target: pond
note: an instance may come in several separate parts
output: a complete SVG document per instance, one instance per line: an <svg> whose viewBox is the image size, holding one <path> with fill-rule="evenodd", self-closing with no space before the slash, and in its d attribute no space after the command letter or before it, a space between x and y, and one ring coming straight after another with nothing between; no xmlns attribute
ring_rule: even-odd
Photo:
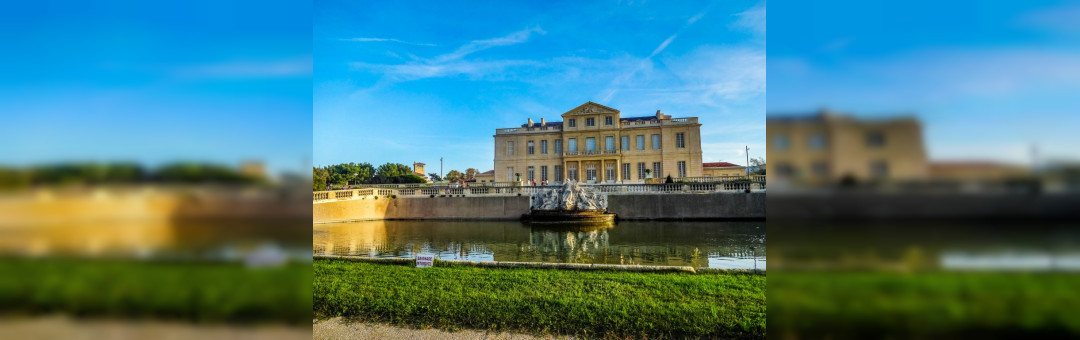
<svg viewBox="0 0 1080 340"><path fill-rule="evenodd" d="M585 227L559 227L531 225L516 221L365 221L313 225L313 253L317 255L344 255L395 258L411 258L418 254L433 254L444 260L538 262L662 265L742 269L765 268L765 222L687 222L621 221L613 225Z"/></svg>

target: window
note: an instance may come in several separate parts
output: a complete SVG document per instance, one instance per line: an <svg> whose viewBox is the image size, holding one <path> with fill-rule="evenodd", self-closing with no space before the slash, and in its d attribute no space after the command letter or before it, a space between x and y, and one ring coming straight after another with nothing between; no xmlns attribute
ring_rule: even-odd
<svg viewBox="0 0 1080 340"><path fill-rule="evenodd" d="M825 136L819 133L809 136L809 145L811 149L816 150L822 150L826 148L826 143Z"/></svg>
<svg viewBox="0 0 1080 340"><path fill-rule="evenodd" d="M541 150L541 154L547 154L548 152L548 141L546 140L541 140L540 145Z"/></svg>
<svg viewBox="0 0 1080 340"><path fill-rule="evenodd" d="M645 148L645 144L644 135L637 135L636 138L636 142L637 150L644 150Z"/></svg>
<svg viewBox="0 0 1080 340"><path fill-rule="evenodd" d="M661 163L659 162L653 162L653 178L661 178L662 174Z"/></svg>
<svg viewBox="0 0 1080 340"><path fill-rule="evenodd" d="M547 181L548 179L548 166L542 166L540 167L541 171L541 176L540 176L542 181Z"/></svg>
<svg viewBox="0 0 1080 340"><path fill-rule="evenodd" d="M631 165L630 163L623 163L622 168L621 180L622 179L627 179L630 177L630 173Z"/></svg>
<svg viewBox="0 0 1080 340"><path fill-rule="evenodd" d="M605 149L608 150L615 150L614 140L614 136L608 136L606 137L605 138Z"/></svg>
<svg viewBox="0 0 1080 340"><path fill-rule="evenodd" d="M586 118L586 126L595 126L595 119L593 118Z"/></svg>
<svg viewBox="0 0 1080 340"><path fill-rule="evenodd" d="M622 136L621 139L621 149L625 151L629 150L630 146L629 140L629 136Z"/></svg>
<svg viewBox="0 0 1080 340"><path fill-rule="evenodd" d="M609 116L606 116L605 119L605 125L612 125L613 123L613 117Z"/></svg>
<svg viewBox="0 0 1080 340"><path fill-rule="evenodd" d="M872 132L867 134L866 143L868 147L877 148L883 147L885 144L885 137L883 133L879 132Z"/></svg>
<svg viewBox="0 0 1080 340"><path fill-rule="evenodd" d="M606 165L605 172L605 181L610 181L614 180L616 176L615 171L615 164L613 163L609 163Z"/></svg>
<svg viewBox="0 0 1080 340"><path fill-rule="evenodd" d="M586 150L589 151L595 151L596 149L596 139L592 137L588 137L587 139L586 137Z"/></svg>
<svg viewBox="0 0 1080 340"><path fill-rule="evenodd" d="M576 138L571 138L569 139L568 140L568 150L572 152L576 152L577 150Z"/></svg>
<svg viewBox="0 0 1080 340"><path fill-rule="evenodd" d="M638 165L638 179L643 179L647 178L645 173L646 167L644 162L639 162Z"/></svg>
<svg viewBox="0 0 1080 340"><path fill-rule="evenodd" d="M576 119L569 119L568 122L568 126L571 127L576 127Z"/></svg>
<svg viewBox="0 0 1080 340"><path fill-rule="evenodd" d="M514 142L512 141L508 141L507 144L507 155L511 155L510 156L514 155Z"/></svg>
<svg viewBox="0 0 1080 340"><path fill-rule="evenodd" d="M561 165L558 165L554 166L554 176L555 174L554 180L557 182L561 182L563 179L563 168Z"/></svg>
<svg viewBox="0 0 1080 340"><path fill-rule="evenodd" d="M554 153L557 154L561 154L562 152L562 140L560 139L556 140L554 140Z"/></svg>
<svg viewBox="0 0 1080 340"><path fill-rule="evenodd" d="M882 179L888 176L889 172L888 165L885 161L875 161L870 164L870 170L871 176L877 179Z"/></svg>
<svg viewBox="0 0 1080 340"><path fill-rule="evenodd" d="M660 136L659 134L654 134L650 137L652 137L652 149L656 150L661 148L660 143L661 143Z"/></svg>
<svg viewBox="0 0 1080 340"><path fill-rule="evenodd" d="M680 178L684 178L687 176L686 167L686 162L684 161L677 162L678 177Z"/></svg>
<svg viewBox="0 0 1080 340"><path fill-rule="evenodd" d="M528 168L527 166L527 177L526 177L528 181L532 181L535 180L535 170L533 166L529 166Z"/></svg>
<svg viewBox="0 0 1080 340"><path fill-rule="evenodd" d="M685 148L685 138L684 133L676 133L676 147L679 148Z"/></svg>
<svg viewBox="0 0 1080 340"><path fill-rule="evenodd" d="M589 181L594 181L596 180L597 170L595 165L593 164L589 164L591 165L587 165L586 172L586 180Z"/></svg>
<svg viewBox="0 0 1080 340"><path fill-rule="evenodd" d="M828 164L824 162L819 161L812 164L811 169L814 176L819 177L827 177L829 173Z"/></svg>
<svg viewBox="0 0 1080 340"><path fill-rule="evenodd" d="M534 154L535 148L534 141L528 141L527 144L527 154L531 154L530 155Z"/></svg>
<svg viewBox="0 0 1080 340"><path fill-rule="evenodd" d="M508 167L507 170L507 181L510 182L514 182L515 180L514 168L512 167Z"/></svg>
<svg viewBox="0 0 1080 340"><path fill-rule="evenodd" d="M787 135L780 134L780 135L775 136L773 146L779 150L786 150L790 147L790 143Z"/></svg>
<svg viewBox="0 0 1080 340"><path fill-rule="evenodd" d="M578 171L577 166L576 164L572 164L568 166L568 179L571 180L577 181L578 179Z"/></svg>
<svg viewBox="0 0 1080 340"><path fill-rule="evenodd" d="M776 172L783 177L791 177L795 174L795 170L793 166L789 164L785 163L782 163L777 165Z"/></svg>

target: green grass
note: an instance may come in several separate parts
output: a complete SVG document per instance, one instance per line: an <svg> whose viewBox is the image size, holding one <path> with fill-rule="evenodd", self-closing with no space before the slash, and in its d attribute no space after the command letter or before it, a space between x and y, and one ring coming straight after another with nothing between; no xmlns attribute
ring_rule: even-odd
<svg viewBox="0 0 1080 340"><path fill-rule="evenodd" d="M107 316L181 320L197 322L264 323L281 323L304 324L310 316L311 267L305 264L295 264L274 268L248 268L236 263L148 262L129 260L110 260L52 259L38 260L3 258L0 264L0 314L30 314L60 313L77 316Z"/></svg>
<svg viewBox="0 0 1080 340"><path fill-rule="evenodd" d="M775 335L800 334L813 338L826 336L855 337L881 337L886 334L909 336L953 337L961 335L986 337L1019 336L1075 337L1080 334L1080 275L1054 273L927 272L914 274L838 272L834 273L806 272L798 273L774 271L770 282L769 315Z"/></svg>
<svg viewBox="0 0 1080 340"><path fill-rule="evenodd" d="M317 317L341 316L353 319L419 327L462 328L527 332L537 334L568 334L592 337L682 337L687 336L757 338L765 338L765 276L749 274L703 274L570 271L545 269L499 269L441 265L433 268L415 268L411 266L315 259L314 264L314 311Z"/></svg>

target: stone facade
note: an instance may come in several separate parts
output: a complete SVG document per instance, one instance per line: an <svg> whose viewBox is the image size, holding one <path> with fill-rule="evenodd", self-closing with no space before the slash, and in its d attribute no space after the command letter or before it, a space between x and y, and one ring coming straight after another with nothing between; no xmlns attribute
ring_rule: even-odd
<svg viewBox="0 0 1080 340"><path fill-rule="evenodd" d="M674 118L659 111L653 116L623 118L619 110L592 102L588 102L561 114L562 122L549 122L542 118L538 123L530 119L520 127L497 129L495 136L494 179L498 182L514 182L520 180L559 182L572 179L585 183L643 183L646 177L661 178L670 175L674 178L702 176L702 164L700 126L696 117Z"/></svg>
<svg viewBox="0 0 1080 340"><path fill-rule="evenodd" d="M768 173L770 179L788 180L803 182L834 182L848 176L858 181L871 180L920 180L928 178L928 164L923 142L920 123L913 117L901 117L882 119L860 119L823 111L816 115L806 116L793 116L769 115L767 119L767 151L770 167Z"/></svg>

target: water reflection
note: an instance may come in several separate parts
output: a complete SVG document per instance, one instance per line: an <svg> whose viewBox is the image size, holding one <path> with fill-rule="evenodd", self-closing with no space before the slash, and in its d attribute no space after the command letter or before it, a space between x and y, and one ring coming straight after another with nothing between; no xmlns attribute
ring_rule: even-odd
<svg viewBox="0 0 1080 340"><path fill-rule="evenodd" d="M408 258L420 253L435 254L438 258L480 261L513 261L664 265L727 268L765 268L765 222L620 222L616 225L605 225L582 228L523 224L519 222L469 221L365 221L345 223L313 225L313 254L322 254Z"/></svg>
<svg viewBox="0 0 1080 340"><path fill-rule="evenodd" d="M93 258L102 257L157 258L255 261L262 263L285 256L290 258L310 259L306 254L309 248L303 230L296 225L308 223L302 220L257 220L223 219L182 220L164 219L136 219L128 220L85 221L81 222L69 221L53 224L7 225L0 227L0 255L33 256L73 256Z"/></svg>
<svg viewBox="0 0 1080 340"><path fill-rule="evenodd" d="M773 261L773 269L790 270L830 270L843 269L901 271L924 270L1060 271L1080 271L1080 228L1076 228L1076 222L1058 221L800 221L776 221L771 222L770 240L773 244L769 256Z"/></svg>

